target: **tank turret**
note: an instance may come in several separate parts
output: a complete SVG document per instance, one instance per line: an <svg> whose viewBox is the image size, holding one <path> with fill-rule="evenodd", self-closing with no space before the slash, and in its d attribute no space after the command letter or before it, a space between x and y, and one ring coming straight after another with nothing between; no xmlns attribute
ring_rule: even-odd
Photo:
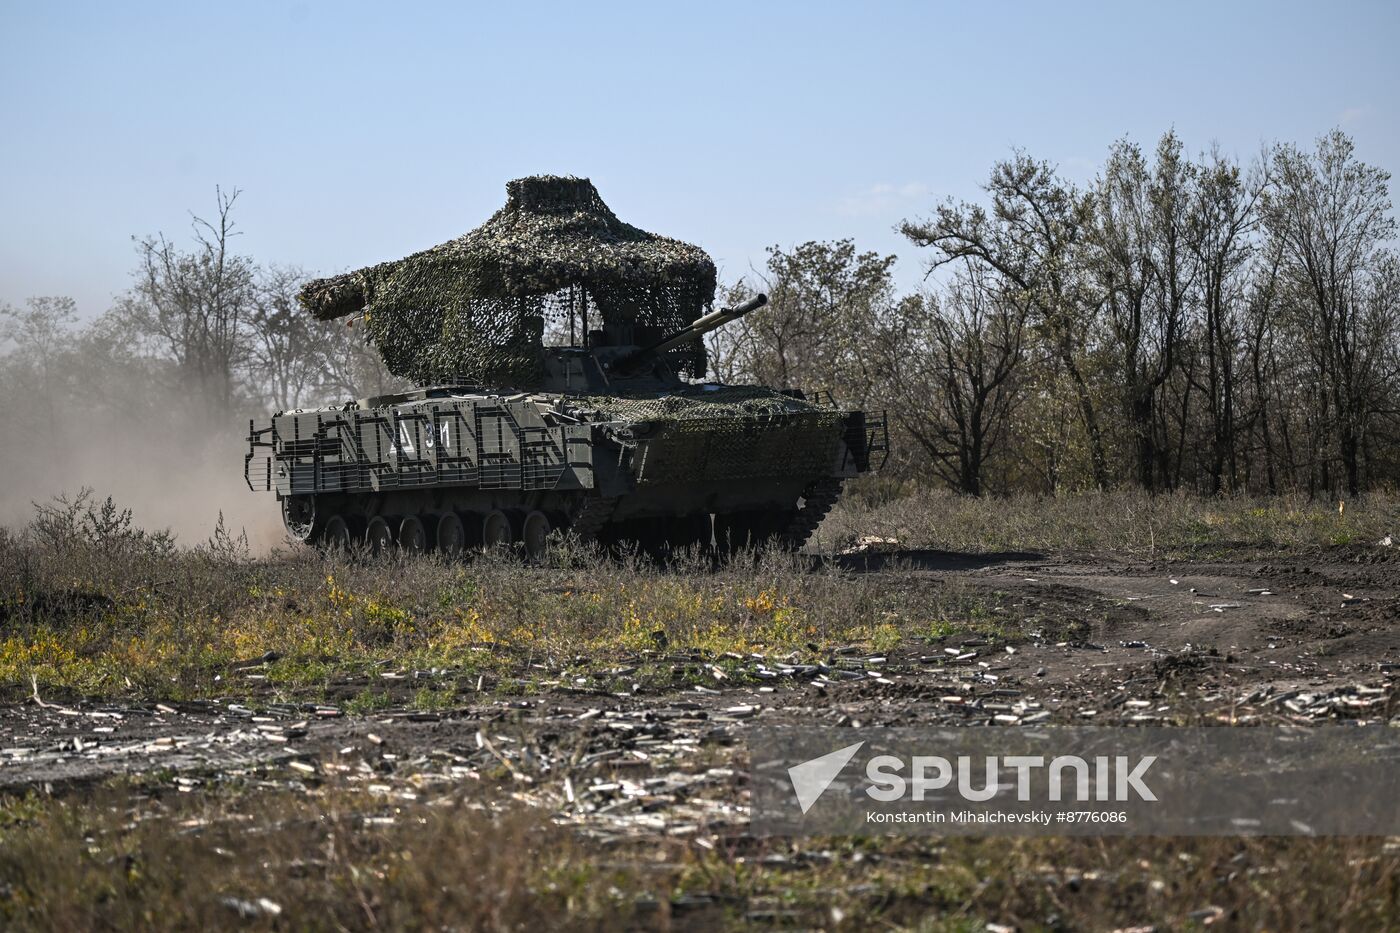
<svg viewBox="0 0 1400 933"><path fill-rule="evenodd" d="M544 375L539 386L543 392L590 393L656 391L682 388L686 383L673 371L668 352L690 342L698 341L705 335L765 305L768 299L761 294L736 307L715 311L645 346L628 344L616 345L598 339L586 347L548 347L544 349Z"/></svg>

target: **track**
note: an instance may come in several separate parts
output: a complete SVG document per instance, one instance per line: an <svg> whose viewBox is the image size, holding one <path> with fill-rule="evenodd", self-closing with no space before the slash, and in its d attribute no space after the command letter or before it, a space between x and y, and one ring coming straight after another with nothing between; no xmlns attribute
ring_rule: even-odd
<svg viewBox="0 0 1400 933"><path fill-rule="evenodd" d="M804 496L804 505L797 513L792 522L780 534L780 539L786 547L797 549L803 546L835 505L839 498L844 481L836 478L826 478L813 483Z"/></svg>

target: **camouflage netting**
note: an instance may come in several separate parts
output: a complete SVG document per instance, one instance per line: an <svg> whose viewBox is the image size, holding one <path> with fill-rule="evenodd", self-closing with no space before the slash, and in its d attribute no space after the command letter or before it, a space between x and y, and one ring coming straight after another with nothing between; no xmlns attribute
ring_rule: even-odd
<svg viewBox="0 0 1400 933"><path fill-rule="evenodd" d="M659 397L600 396L578 399L573 408L597 411L612 419L650 422L652 428L642 436L637 471L638 483L679 483L823 475L831 469L842 433L843 415L837 410L787 396L772 389L750 386L695 386Z"/></svg>
<svg viewBox="0 0 1400 933"><path fill-rule="evenodd" d="M580 398L571 406L578 409L597 411L612 419L628 421L680 421L739 417L748 420L757 420L790 414L824 412L839 420L839 414L768 388L756 386L696 386L658 397L596 396Z"/></svg>
<svg viewBox="0 0 1400 933"><path fill-rule="evenodd" d="M545 319L564 320L586 309L590 328L634 324L673 332L700 316L713 299L717 271L707 254L698 247L638 229L617 219L587 179L535 175L507 183L508 203L479 228L459 238L399 260L308 283L299 294L301 304L322 321L362 312L367 332L391 372L420 384L450 383L528 388L538 378ZM671 351L677 370L699 377L705 372L704 348L697 345Z"/></svg>

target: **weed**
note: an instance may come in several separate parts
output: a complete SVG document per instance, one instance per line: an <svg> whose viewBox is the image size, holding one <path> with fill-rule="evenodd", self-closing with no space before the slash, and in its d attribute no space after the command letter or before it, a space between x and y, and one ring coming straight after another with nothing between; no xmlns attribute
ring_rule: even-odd
<svg viewBox="0 0 1400 933"><path fill-rule="evenodd" d="M438 688L423 687L416 692L412 700L412 704L415 708L423 710L439 710L448 709L457 704L458 699L456 687Z"/></svg>
<svg viewBox="0 0 1400 933"><path fill-rule="evenodd" d="M350 699L346 705L346 710L352 714L363 715L391 707L393 703L393 697L387 692L366 688Z"/></svg>

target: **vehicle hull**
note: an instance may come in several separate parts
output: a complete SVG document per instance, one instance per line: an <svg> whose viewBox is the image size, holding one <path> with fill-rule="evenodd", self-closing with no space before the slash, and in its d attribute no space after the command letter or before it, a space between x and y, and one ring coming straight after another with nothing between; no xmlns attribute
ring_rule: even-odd
<svg viewBox="0 0 1400 933"><path fill-rule="evenodd" d="M251 489L276 492L292 536L317 545L333 515L348 523L352 540L357 540L376 517L397 529L410 516L430 530L447 514L459 515L470 541L476 526L498 511L509 517L518 534L528 515L541 512L553 529L571 529L584 538L707 543L703 519L719 518L724 529L740 528L746 541L778 539L788 546L800 546L798 525L816 527L812 513L797 519L809 505L831 499L843 480L871 468L871 456L885 450L883 417L808 402L790 394L772 393L772 409L723 415L628 418L577 405L582 400L545 394L476 392L445 387L329 408L278 413L262 423L251 421L244 475ZM646 400L631 400L632 411L645 410Z"/></svg>

